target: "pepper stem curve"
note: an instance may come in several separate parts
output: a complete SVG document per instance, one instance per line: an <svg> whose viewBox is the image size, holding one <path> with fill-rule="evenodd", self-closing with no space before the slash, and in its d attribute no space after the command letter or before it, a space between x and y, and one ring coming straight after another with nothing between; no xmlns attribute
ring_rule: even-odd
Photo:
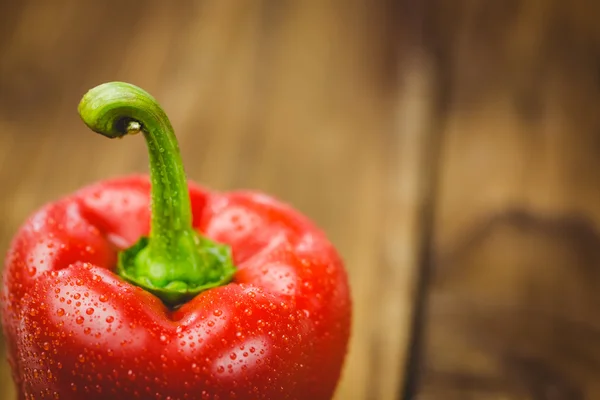
<svg viewBox="0 0 600 400"><path fill-rule="evenodd" d="M124 82L110 82L94 87L83 96L78 108L82 120L91 130L110 138L119 138L141 132L146 140L149 154L151 189L151 229L148 237L143 237L131 247L119 253L117 271L123 278L155 294L167 305L176 306L190 299L204 290L229 283L235 271L229 248L205 238L193 229L190 199L182 159L174 132L167 115L154 98L141 88Z"/></svg>

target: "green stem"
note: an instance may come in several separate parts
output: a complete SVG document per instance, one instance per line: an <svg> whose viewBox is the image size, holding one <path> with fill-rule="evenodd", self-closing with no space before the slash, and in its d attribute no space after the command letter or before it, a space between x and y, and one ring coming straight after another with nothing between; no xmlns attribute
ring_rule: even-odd
<svg viewBox="0 0 600 400"><path fill-rule="evenodd" d="M177 141L168 117L152 96L136 86L120 82L113 82L100 85L92 89L84 96L79 105L79 113L86 125L94 131L110 138L119 138L129 134L142 133L147 143L149 154L151 184L151 230L148 238L142 238L132 247L120 253L117 271L124 278L154 293L169 305L177 305L204 290L227 283L231 278L234 272L229 249L200 236L192 227L191 207L183 165Z"/></svg>

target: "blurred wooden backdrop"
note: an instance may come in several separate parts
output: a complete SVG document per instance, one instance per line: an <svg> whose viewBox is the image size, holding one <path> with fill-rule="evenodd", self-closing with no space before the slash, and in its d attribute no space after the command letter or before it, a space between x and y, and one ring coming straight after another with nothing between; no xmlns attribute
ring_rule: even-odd
<svg viewBox="0 0 600 400"><path fill-rule="evenodd" d="M179 1L31 1L0 1L0 246L3 253L18 226L36 207L98 179L146 170L146 156L142 140L109 141L86 130L75 113L80 96L89 88L104 81L125 80L146 88L164 105L177 131L189 177L219 190L246 187L267 191L293 204L323 227L346 260L352 284L355 312L351 347L337 399L596 399L600 397L600 228L600 29L597 23L600 6L595 0L435 0ZM15 398L6 362L0 363L0 399Z"/></svg>

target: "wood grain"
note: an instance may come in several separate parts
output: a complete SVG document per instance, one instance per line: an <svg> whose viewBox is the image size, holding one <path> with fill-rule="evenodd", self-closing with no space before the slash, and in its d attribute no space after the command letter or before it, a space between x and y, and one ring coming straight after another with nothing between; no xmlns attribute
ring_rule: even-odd
<svg viewBox="0 0 600 400"><path fill-rule="evenodd" d="M596 290L600 269L600 135L600 93L598 84L600 31L592 16L600 11L597 1L519 1L499 2L442 0L431 3L428 44L435 55L441 83L440 132L441 150L432 235L428 247L428 282L424 288L425 304L423 311L424 340L420 355L419 375L410 398L427 399L600 399L600 313L600 296Z"/></svg>
<svg viewBox="0 0 600 400"><path fill-rule="evenodd" d="M101 2L59 1L50 3L34 0L0 4L0 219L0 250L4 253L17 227L35 208L91 182L116 175L147 171L144 144L137 140L109 141L86 130L75 113L80 96L89 88L103 81L122 80L142 86L160 100L176 128L189 178L216 189L251 188L268 192L301 209L324 229L345 258L352 285L355 309L351 347L337 399L394 399L399 395L410 334L421 208L427 194L422 185L427 156L430 79L425 57L399 64L406 32L397 28L400 9L394 1L273 1L239 2L212 0L178 2L146 1L142 9L139 2L114 0ZM15 398L6 363L0 364L0 399Z"/></svg>

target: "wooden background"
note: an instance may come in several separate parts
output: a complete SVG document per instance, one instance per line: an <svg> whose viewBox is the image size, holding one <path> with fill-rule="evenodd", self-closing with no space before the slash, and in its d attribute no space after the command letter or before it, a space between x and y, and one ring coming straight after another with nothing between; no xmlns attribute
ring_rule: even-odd
<svg viewBox="0 0 600 400"><path fill-rule="evenodd" d="M221 190L243 187L267 191L297 207L321 225L346 259L352 285L355 310L351 349L336 399L505 399L600 399L600 216L600 4L595 0L393 0L123 1L0 1L0 251L4 253L19 224L37 207L94 180L146 170L146 154L142 140L109 141L86 130L75 111L83 92L103 81L124 80L142 86L160 100L177 130L189 178ZM6 362L0 363L0 399L15 398Z"/></svg>

